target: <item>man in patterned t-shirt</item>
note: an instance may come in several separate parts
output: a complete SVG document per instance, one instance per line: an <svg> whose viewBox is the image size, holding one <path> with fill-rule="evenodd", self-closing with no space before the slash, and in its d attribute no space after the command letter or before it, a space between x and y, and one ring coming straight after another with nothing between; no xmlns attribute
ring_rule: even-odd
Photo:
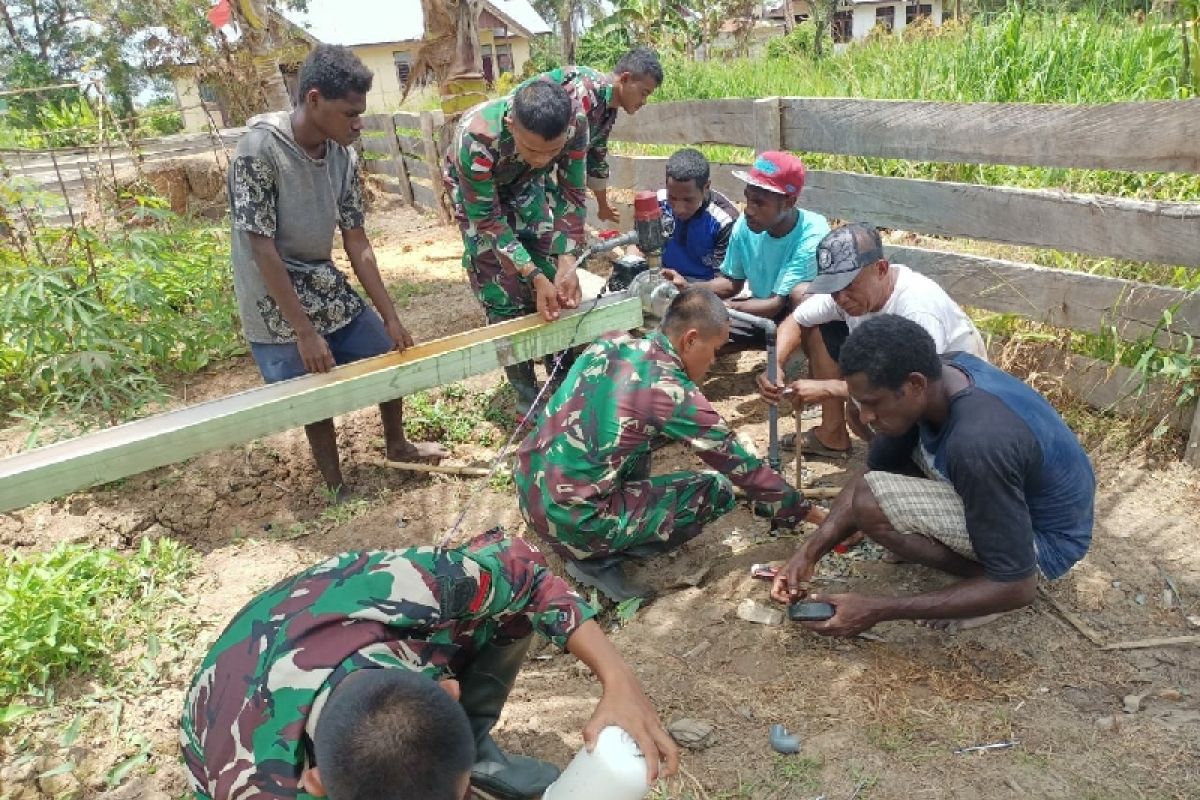
<svg viewBox="0 0 1200 800"><path fill-rule="evenodd" d="M180 738L195 800L403 797L437 800L463 797L468 769L471 785L491 798L538 798L559 773L551 764L502 752L491 736L535 631L583 661L603 684L603 694L583 732L590 745L604 727L615 724L631 734L646 758L648 779L676 771L678 751L632 672L592 618L596 612L546 567L544 557L530 545L495 528L458 549L421 548L343 553L285 580L255 598L236 615L201 664L186 698ZM436 702L435 680L459 703ZM360 788L386 786L387 794Z"/></svg>
<svg viewBox="0 0 1200 800"><path fill-rule="evenodd" d="M231 162L228 178L231 217L234 284L243 330L264 380L271 383L310 373L327 372L338 365L413 345L385 288L364 225L363 199L356 154L349 146L359 135L372 75L348 48L319 44L299 70L297 107L291 112L275 112L252 118ZM388 459L401 461L438 460L447 453L439 444L407 442L403 428L401 399L380 404ZM348 494L340 467L333 419L308 424L305 429L316 463L327 485L342 499ZM352 267L374 306L372 311L331 261L331 244L336 225Z"/></svg>

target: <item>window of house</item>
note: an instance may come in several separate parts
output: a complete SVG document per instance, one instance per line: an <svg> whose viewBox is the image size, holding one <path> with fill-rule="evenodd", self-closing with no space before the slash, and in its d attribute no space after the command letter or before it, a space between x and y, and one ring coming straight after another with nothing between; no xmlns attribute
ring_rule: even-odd
<svg viewBox="0 0 1200 800"><path fill-rule="evenodd" d="M217 88L212 83L206 82L201 82L198 87L198 93L202 102L207 103L219 103L219 98Z"/></svg>
<svg viewBox="0 0 1200 800"><path fill-rule="evenodd" d="M887 6L880 6L875 9L875 25L883 27L886 31L891 32L894 30L895 16L895 10L894 6L889 5Z"/></svg>
<svg viewBox="0 0 1200 800"><path fill-rule="evenodd" d="M405 87L410 79L411 69L411 59L410 54L406 51L394 51L393 56L396 72L397 80L401 88Z"/></svg>
<svg viewBox="0 0 1200 800"><path fill-rule="evenodd" d="M499 74L514 73L514 63L511 44L498 44L494 46L498 70Z"/></svg>
<svg viewBox="0 0 1200 800"><path fill-rule="evenodd" d="M917 3L906 6L906 24L910 24L914 22L919 18L932 18L933 12L933 8L931 4L923 4Z"/></svg>
<svg viewBox="0 0 1200 800"><path fill-rule="evenodd" d="M851 41L852 35L852 29L853 13L849 10L836 11L833 17L830 30L832 38L835 43L845 43Z"/></svg>

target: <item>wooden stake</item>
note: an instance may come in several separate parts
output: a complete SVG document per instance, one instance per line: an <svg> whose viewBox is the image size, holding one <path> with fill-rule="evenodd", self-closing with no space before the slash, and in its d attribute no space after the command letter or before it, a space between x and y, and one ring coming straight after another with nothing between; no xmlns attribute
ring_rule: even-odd
<svg viewBox="0 0 1200 800"><path fill-rule="evenodd" d="M1106 649L1102 637L1076 614L1047 592L1044 587L1038 587L1039 594L1056 609L1061 616L1073 627L1096 646Z"/></svg>
<svg viewBox="0 0 1200 800"><path fill-rule="evenodd" d="M455 475L466 477L487 477L490 471L486 468L464 465L436 464L430 464L415 462L403 462L380 459L372 459L367 463L399 470L424 473ZM507 474L507 469L499 471Z"/></svg>
<svg viewBox="0 0 1200 800"><path fill-rule="evenodd" d="M1189 635L1177 637L1155 638L1118 642L1105 645L1100 648L1103 650L1128 650L1194 644L1200 644L1200 635Z"/></svg>

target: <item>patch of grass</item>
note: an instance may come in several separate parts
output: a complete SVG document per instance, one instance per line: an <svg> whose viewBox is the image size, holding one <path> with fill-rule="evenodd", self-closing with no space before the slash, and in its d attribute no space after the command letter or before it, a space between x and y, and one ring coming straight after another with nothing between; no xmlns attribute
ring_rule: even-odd
<svg viewBox="0 0 1200 800"><path fill-rule="evenodd" d="M822 783L820 774L823 766L823 760L819 757L795 756L786 756L775 754L772 766L773 773L788 784L794 792L807 792L816 791L821 788Z"/></svg>
<svg viewBox="0 0 1200 800"><path fill-rule="evenodd" d="M447 444L475 443L486 447L495 446L503 440L514 421L510 394L506 383L480 392L471 392L459 382L425 392L419 392L405 398L405 430L408 437L415 440L435 440Z"/></svg>
<svg viewBox="0 0 1200 800"><path fill-rule="evenodd" d="M48 552L7 556L0 566L0 703L6 703L23 695L42 695L51 682L77 670L103 671L112 655L153 627L152 618L164 605L182 599L174 587L192 574L193 554L174 540L144 538L136 554L122 554L108 548L63 544Z"/></svg>
<svg viewBox="0 0 1200 800"><path fill-rule="evenodd" d="M413 299L431 294L435 291L433 287L427 284L401 280L387 285L387 290L399 310L408 307Z"/></svg>

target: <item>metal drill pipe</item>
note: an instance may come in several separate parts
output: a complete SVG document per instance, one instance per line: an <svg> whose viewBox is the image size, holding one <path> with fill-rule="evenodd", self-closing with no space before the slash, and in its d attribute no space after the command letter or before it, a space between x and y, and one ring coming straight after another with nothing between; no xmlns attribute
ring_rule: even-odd
<svg viewBox="0 0 1200 800"><path fill-rule="evenodd" d="M760 329L764 331L766 341L767 375L775 375L777 363L776 345L777 335L777 327L773 320L730 309L728 311L730 316ZM779 471L781 467L780 449L778 431L778 409L776 405L768 404L768 462L772 469Z"/></svg>

